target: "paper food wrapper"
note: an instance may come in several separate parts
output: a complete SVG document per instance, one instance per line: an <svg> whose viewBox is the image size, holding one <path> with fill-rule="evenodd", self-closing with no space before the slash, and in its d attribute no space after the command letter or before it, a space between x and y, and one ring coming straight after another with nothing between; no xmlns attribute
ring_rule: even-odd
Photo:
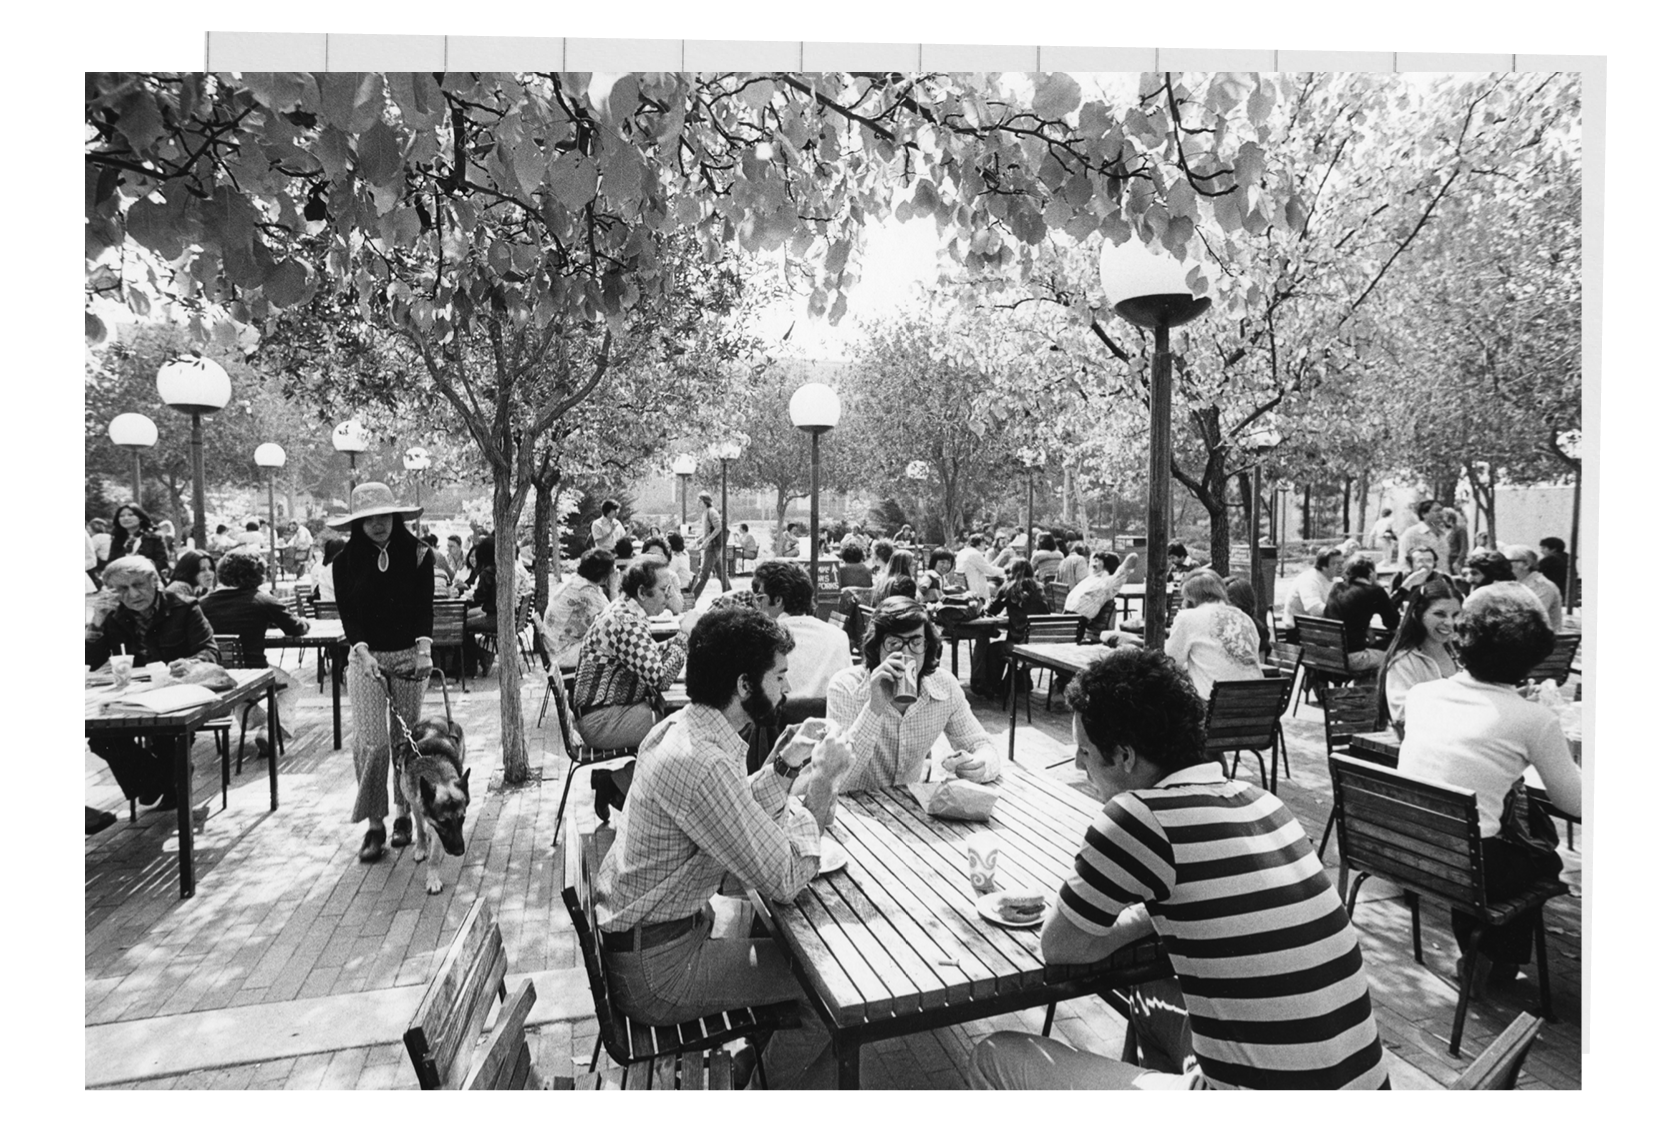
<svg viewBox="0 0 1667 1146"><path fill-rule="evenodd" d="M987 821L998 799L998 794L994 789L962 779L954 779L942 782L917 782L907 785L909 791L929 814L943 819L983 822Z"/></svg>

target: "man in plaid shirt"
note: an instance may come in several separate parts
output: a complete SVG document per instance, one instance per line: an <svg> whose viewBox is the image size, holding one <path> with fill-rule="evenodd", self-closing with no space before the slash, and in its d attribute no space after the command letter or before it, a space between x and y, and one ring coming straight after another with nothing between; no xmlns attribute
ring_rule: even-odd
<svg viewBox="0 0 1667 1146"><path fill-rule="evenodd" d="M664 712L663 690L674 681L683 666L687 648L686 635L696 619L692 612L684 615L681 633L664 643L654 642L647 619L668 609L671 595L678 593L677 579L664 558L651 554L631 561L622 580L620 594L590 627L581 643L575 685L576 725L587 746L600 749L635 748Z"/></svg>
<svg viewBox="0 0 1667 1146"><path fill-rule="evenodd" d="M747 778L745 728L754 723L777 722L786 696L787 656L794 638L761 611L744 608L710 611L694 626L689 641L689 706L655 726L642 743L628 806L596 879L596 909L606 972L621 1009L636 1019L658 1025L685 1022L713 1012L804 998L785 957L770 939L713 936L712 900L729 872L745 886L777 900L792 900L818 873L822 830L832 821L836 786L853 757L844 739L827 736L794 768L780 754L797 727L785 730L769 765ZM826 1042L811 1014L799 1032L783 1033L771 1048L784 1057ZM819 1077L832 1071L824 1046Z"/></svg>

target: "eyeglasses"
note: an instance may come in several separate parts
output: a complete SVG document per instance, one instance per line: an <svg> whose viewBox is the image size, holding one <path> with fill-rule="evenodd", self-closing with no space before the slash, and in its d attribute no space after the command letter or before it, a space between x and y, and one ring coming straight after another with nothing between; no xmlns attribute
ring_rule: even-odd
<svg viewBox="0 0 1667 1146"><path fill-rule="evenodd" d="M923 632L907 638L896 635L888 635L882 639L882 648L887 652L904 650L918 654L923 652L926 646L926 638Z"/></svg>

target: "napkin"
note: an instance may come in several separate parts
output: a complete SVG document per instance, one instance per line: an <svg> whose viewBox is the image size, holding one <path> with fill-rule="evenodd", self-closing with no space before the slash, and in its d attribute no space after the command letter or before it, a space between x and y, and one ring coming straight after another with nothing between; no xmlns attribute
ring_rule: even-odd
<svg viewBox="0 0 1667 1146"><path fill-rule="evenodd" d="M141 691L128 690L105 702L102 709L107 712L116 712L160 714L182 711L214 702L217 696L210 689L194 684L181 684Z"/></svg>
<svg viewBox="0 0 1667 1146"><path fill-rule="evenodd" d="M909 791L930 815L945 819L982 822L987 821L998 799L998 793L990 788L960 778L941 782L915 782L907 785Z"/></svg>

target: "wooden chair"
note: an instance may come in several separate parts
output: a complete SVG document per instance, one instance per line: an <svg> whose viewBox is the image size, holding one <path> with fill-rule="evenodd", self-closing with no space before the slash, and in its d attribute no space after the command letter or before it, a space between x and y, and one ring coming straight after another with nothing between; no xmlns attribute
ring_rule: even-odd
<svg viewBox="0 0 1667 1146"><path fill-rule="evenodd" d="M1380 721L1376 689L1352 686L1336 686L1320 689L1320 701L1323 714L1327 757L1340 753L1352 754L1352 737L1357 734L1379 731L1383 726ZM1337 815L1335 803L1328 817L1317 854L1322 863L1330 835L1335 825Z"/></svg>
<svg viewBox="0 0 1667 1146"><path fill-rule="evenodd" d="M1419 901L1428 898L1475 918L1478 923L1458 962L1459 993L1448 1052L1457 1055L1477 967L1476 951L1486 930L1527 914L1533 921L1542 1017L1554 1023L1545 940L1543 903L1568 891L1558 879L1545 879L1506 901L1490 902L1487 895L1476 794L1464 788L1407 777L1397 771L1340 753L1329 756L1336 808L1340 858L1339 895L1347 888L1346 909L1351 917L1361 884L1371 875L1391 880L1404 889L1411 912L1415 962L1423 963ZM1356 873L1351 887L1348 882L1351 869Z"/></svg>
<svg viewBox="0 0 1667 1146"><path fill-rule="evenodd" d="M1300 692L1297 687L1304 659L1304 650L1300 644L1285 642L1276 639L1271 642L1267 666L1292 680L1292 700L1300 699ZM1311 688L1304 680L1303 689L1312 692Z"/></svg>
<svg viewBox="0 0 1667 1146"><path fill-rule="evenodd" d="M545 1089L533 1072L525 1025L537 996L530 978L509 996L504 985L507 963L501 932L485 899L476 899L430 983L403 1037L421 1089L502 1090ZM498 1005L495 1020L488 1031L485 1024L495 1001ZM557 1080L554 1088L570 1089L571 1080Z"/></svg>
<svg viewBox="0 0 1667 1146"><path fill-rule="evenodd" d="M593 1072L605 1047L612 1062L624 1067L716 1049L735 1039L747 1039L757 1057L760 1085L764 1085L761 1037L771 1032L800 1024L797 1004L790 1002L732 1009L679 1024L655 1027L627 1017L613 998L604 967L591 887L613 833L582 833L569 840L567 867L569 881L562 894L577 936L598 1019L599 1031L590 1066Z"/></svg>
<svg viewBox="0 0 1667 1146"><path fill-rule="evenodd" d="M1520 1014L1475 1060L1449 1089L1455 1091L1484 1090L1516 1090L1520 1071L1546 1022L1525 1012Z"/></svg>
<svg viewBox="0 0 1667 1146"><path fill-rule="evenodd" d="M678 1056L671 1055L626 1066L606 1065L572 1080L572 1089L579 1091L638 1090L733 1090L735 1082L736 1065L732 1056L721 1049L701 1053L691 1052Z"/></svg>
<svg viewBox="0 0 1667 1146"><path fill-rule="evenodd" d="M574 777L580 769L609 761L629 762L635 759L635 749L598 749L587 746L577 728L572 706L572 692L577 673L567 670L559 670L554 666L542 640L535 643L546 678L546 689L538 720L541 725L546 705L553 699L556 705L557 725L568 760L568 771L558 809L556 834L552 841L552 847L557 846L564 819L565 807Z"/></svg>
<svg viewBox="0 0 1667 1146"><path fill-rule="evenodd" d="M433 605L432 648L436 665L445 674L446 670L438 654L448 650L455 650L460 683L463 691L467 692L467 669L464 645L468 637L465 626L468 603L462 600L436 600Z"/></svg>
<svg viewBox="0 0 1667 1146"><path fill-rule="evenodd" d="M1312 690L1313 685L1345 684L1375 676L1377 669L1351 670L1347 662L1344 624L1340 621L1299 615L1295 620L1303 655L1303 665Z"/></svg>
<svg viewBox="0 0 1667 1146"><path fill-rule="evenodd" d="M1063 613L1065 606L1065 600L1069 592L1067 588L1056 581L1052 581L1043 585L1044 593L1051 611L1055 613Z"/></svg>
<svg viewBox="0 0 1667 1146"><path fill-rule="evenodd" d="M1051 613L1027 616L1022 624L1016 623L1010 633L1012 644L1082 644L1088 620L1077 613ZM1051 698L1058 675L1050 669L1047 691L1045 695L1045 711L1051 711ZM1031 716L1031 703L1030 690L1026 688L1027 722Z"/></svg>
<svg viewBox="0 0 1667 1146"><path fill-rule="evenodd" d="M1256 757L1262 786L1270 792L1277 791L1279 730L1287 696L1287 681L1281 677L1254 680L1215 682L1208 704L1205 725L1205 751L1225 761L1226 753L1233 752L1234 760L1231 775L1236 775L1239 754L1248 750ZM1272 758L1273 786L1269 786L1262 752L1269 752Z"/></svg>
<svg viewBox="0 0 1667 1146"><path fill-rule="evenodd" d="M1557 633L1553 651L1543 660L1529 671L1525 679L1530 682L1551 678L1560 688L1570 675L1574 658L1581 644L1582 633Z"/></svg>

